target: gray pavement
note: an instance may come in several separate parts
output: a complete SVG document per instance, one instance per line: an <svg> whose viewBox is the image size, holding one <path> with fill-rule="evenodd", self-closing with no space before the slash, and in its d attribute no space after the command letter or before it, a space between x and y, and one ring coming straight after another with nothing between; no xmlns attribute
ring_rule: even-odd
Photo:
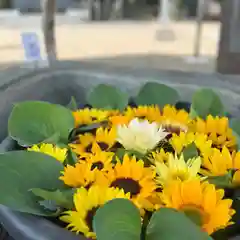
<svg viewBox="0 0 240 240"><path fill-rule="evenodd" d="M4 16L2 18L0 13L0 27L9 28L33 28L37 26L40 26L41 22L41 15L39 14L31 15L27 14L18 16L8 16L10 17ZM56 17L56 25L60 26L63 25L75 25L80 24L85 22L87 20L81 20L80 17L74 16L68 16L64 14L58 14Z"/></svg>

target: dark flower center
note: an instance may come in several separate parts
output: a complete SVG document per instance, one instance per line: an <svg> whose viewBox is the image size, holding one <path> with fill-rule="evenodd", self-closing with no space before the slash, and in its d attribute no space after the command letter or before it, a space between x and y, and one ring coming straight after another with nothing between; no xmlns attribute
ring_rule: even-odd
<svg viewBox="0 0 240 240"><path fill-rule="evenodd" d="M86 152L91 153L92 149L92 143L90 143L85 149Z"/></svg>
<svg viewBox="0 0 240 240"><path fill-rule="evenodd" d="M170 133L174 133L178 135L179 135L181 131L182 131L184 130L180 128L182 127L171 125L172 124L168 124L164 125L164 127L165 131Z"/></svg>
<svg viewBox="0 0 240 240"><path fill-rule="evenodd" d="M93 230L93 218L95 214L99 207L95 207L90 210L88 212L85 219L86 223L88 226L90 231L92 232Z"/></svg>
<svg viewBox="0 0 240 240"><path fill-rule="evenodd" d="M157 189L156 187L156 192L162 192L163 190L163 188L162 187L158 187Z"/></svg>
<svg viewBox="0 0 240 240"><path fill-rule="evenodd" d="M91 170L94 170L96 167L98 170L102 170L104 168L104 164L100 161L96 161L98 162L93 163L91 167Z"/></svg>
<svg viewBox="0 0 240 240"><path fill-rule="evenodd" d="M93 182L91 182L87 184L84 188L88 190L91 186L92 186Z"/></svg>
<svg viewBox="0 0 240 240"><path fill-rule="evenodd" d="M117 142L111 147L110 151L114 152L115 151L119 148L123 147L122 146L119 142Z"/></svg>
<svg viewBox="0 0 240 240"><path fill-rule="evenodd" d="M141 187L138 182L130 178L119 178L117 179L111 183L111 187L115 187L118 188L123 189L125 193L130 193L131 197L135 196L140 193Z"/></svg>
<svg viewBox="0 0 240 240"><path fill-rule="evenodd" d="M157 149L162 149L166 152L175 153L175 151L171 144L167 141L166 140L162 140L162 142L161 140L153 150L154 151L159 150Z"/></svg>
<svg viewBox="0 0 240 240"><path fill-rule="evenodd" d="M144 120L146 119L146 116L144 115L140 115L142 116L138 116L139 119Z"/></svg>
<svg viewBox="0 0 240 240"><path fill-rule="evenodd" d="M103 142L98 142L98 144L102 151L106 151L109 147L109 145L107 143Z"/></svg>

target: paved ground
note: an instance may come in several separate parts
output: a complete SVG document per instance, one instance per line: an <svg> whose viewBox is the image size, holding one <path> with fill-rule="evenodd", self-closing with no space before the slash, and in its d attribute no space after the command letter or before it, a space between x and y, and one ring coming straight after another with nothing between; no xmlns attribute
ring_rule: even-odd
<svg viewBox="0 0 240 240"><path fill-rule="evenodd" d="M175 37L175 41L157 41L155 32L166 29L155 22L124 22L90 23L82 23L77 19L71 22L66 21L58 17L56 32L58 57L62 60L73 59L84 59L105 61L110 64L125 65L130 65L138 67L145 66L164 69L176 69L186 71L190 71L194 70L206 72L210 72L214 71L214 60L216 56L219 34L219 23L205 23L203 28L201 54L208 57L208 62L193 64L187 64L182 56L189 56L193 54L193 45L195 30L195 22L186 22L174 23L168 27L174 32ZM8 21L0 21L0 63L6 64L23 61L24 57L24 53L21 44L21 33L24 31L35 31L41 36L40 20L39 17L30 17L26 18L22 18L21 21L13 18Z"/></svg>

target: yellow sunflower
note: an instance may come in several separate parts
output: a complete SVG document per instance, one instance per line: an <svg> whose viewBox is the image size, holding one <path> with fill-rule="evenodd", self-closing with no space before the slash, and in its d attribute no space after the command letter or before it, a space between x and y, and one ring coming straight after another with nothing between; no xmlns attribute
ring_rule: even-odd
<svg viewBox="0 0 240 240"><path fill-rule="evenodd" d="M216 149L214 149L212 155L207 157L203 158L203 168L200 172L207 176L221 176L226 174L231 170L235 170L233 177L233 184L236 185L240 186L240 152L235 152L231 153L227 147L223 147L223 149L222 150Z"/></svg>
<svg viewBox="0 0 240 240"><path fill-rule="evenodd" d="M80 160L80 163L87 163L91 165L91 170L97 169L103 172L106 172L112 169L112 160L114 153L111 152L97 151L96 152L88 156L83 160Z"/></svg>
<svg viewBox="0 0 240 240"><path fill-rule="evenodd" d="M156 120L160 123L161 123L166 130L166 131L171 133L175 133L179 134L180 131L184 131L185 133L188 129L188 126L191 121L191 120L188 113L184 110L178 110L173 106L167 105L166 104L162 110L162 113L160 117Z"/></svg>
<svg viewBox="0 0 240 240"><path fill-rule="evenodd" d="M178 158L176 155L170 154L167 163L156 162L154 167L153 167L157 174L156 180L158 184L165 187L166 185L170 184L171 181L176 180L180 180L182 181L195 179L199 179L200 177L198 174L200 170L201 164L201 159L200 157L189 159L186 161L184 158L183 154Z"/></svg>
<svg viewBox="0 0 240 240"><path fill-rule="evenodd" d="M130 123L131 118L129 116L121 115L115 115L117 116L113 116L109 117L109 121L111 126L124 125L128 125L129 121Z"/></svg>
<svg viewBox="0 0 240 240"><path fill-rule="evenodd" d="M61 162L63 163L67 156L67 153L68 149L66 148L60 148L52 144L42 143L38 145L34 145L26 150L31 151L40 152L49 155Z"/></svg>
<svg viewBox="0 0 240 240"><path fill-rule="evenodd" d="M80 135L79 136L78 142L73 144L69 144L69 145L72 149L72 151L81 156L82 155L87 155L92 153L93 149L97 146L99 146L102 151L108 151L113 147L116 142L116 130L115 128L107 129L106 129L102 127L98 128L95 135L91 134L92 133L87 133Z"/></svg>
<svg viewBox="0 0 240 240"><path fill-rule="evenodd" d="M185 133L186 132L180 132L180 134L176 134L174 133L169 141L167 145L159 146L161 147L147 156L149 156L149 160L154 163L157 162L167 162L169 157L170 152L171 153L176 154L181 154L185 147L189 146L190 144L195 143L195 144L201 155L202 156L207 156L211 155L213 149L212 146L212 141L208 139L207 135L202 134L198 133L189 132Z"/></svg>
<svg viewBox="0 0 240 240"><path fill-rule="evenodd" d="M222 149L224 145L225 146L231 151L236 150L236 145L237 145L236 141L236 137L233 135L232 130L229 126L228 119L227 117L214 117L210 115L209 115L206 120L206 121L202 119L198 118L194 121L193 122L190 129L191 131L196 132L203 133L207 135L209 140L213 141L213 146L217 148Z"/></svg>
<svg viewBox="0 0 240 240"><path fill-rule="evenodd" d="M159 107L157 105L147 106L143 105L145 106L140 106L132 108L133 107L128 107L126 111L125 112L125 116L126 116L131 119L138 118L147 120L151 122L157 121L157 119L159 119L161 115Z"/></svg>
<svg viewBox="0 0 240 240"><path fill-rule="evenodd" d="M103 174L97 169L98 168L92 169L92 164L90 163L76 163L76 165L75 166L67 165L62 172L62 175L59 179L63 181L65 185L76 188L81 187L87 187L87 188L95 183L96 178L99 174Z"/></svg>
<svg viewBox="0 0 240 240"><path fill-rule="evenodd" d="M166 187L161 194L162 200L165 204L165 207L177 209L177 210L182 212L209 234L209 235L218 230L226 227L232 223L230 221L235 212L231 207L232 203L232 199L223 199L224 195L224 190L220 189L216 190L215 186L206 182L201 183L200 180L193 180L191 181L175 181Z"/></svg>
<svg viewBox="0 0 240 240"><path fill-rule="evenodd" d="M186 133L182 132L179 135L175 134L174 133L172 137L169 141L169 142L172 146L178 155L179 154L184 150L184 148L193 143L195 143L196 146L202 155L207 156L211 154L212 152L212 141L208 139L208 136L204 134L200 133L196 133L190 132Z"/></svg>
<svg viewBox="0 0 240 240"><path fill-rule="evenodd" d="M119 198L129 199L130 194L125 194L123 190L112 188L102 188L98 186L91 186L88 191L84 187L77 190L73 197L75 208L76 209L72 211L68 211L64 212L60 219L68 224L67 228L71 229L71 231L84 234L88 238L96 239L96 235L93 231L93 218L98 208L100 207L109 201L114 199Z"/></svg>
<svg viewBox="0 0 240 240"><path fill-rule="evenodd" d="M73 115L75 120L75 125L76 127L80 125L85 125L89 124L103 121L107 119L109 112L107 111L97 109L91 108L93 109L85 108L84 109L80 109L74 112L73 111Z"/></svg>
<svg viewBox="0 0 240 240"><path fill-rule="evenodd" d="M168 161L169 155L170 153L167 151L166 151L162 148L154 152L151 152L149 155L148 153L149 159L152 163L159 162L163 163Z"/></svg>
<svg viewBox="0 0 240 240"><path fill-rule="evenodd" d="M92 152L93 145L97 145L95 144L93 144L95 140L95 136L91 133L86 133L78 136L78 140L77 143L72 143L68 145L71 147L72 151L76 153L80 157L84 154L88 153L91 154Z"/></svg>
<svg viewBox="0 0 240 240"><path fill-rule="evenodd" d="M131 199L139 208L144 208L144 203L149 196L154 192L156 188L156 184L154 180L155 174L154 170L150 168L144 167L144 163L141 159L137 161L135 157L130 157L125 154L121 163L119 159L115 166L112 170L108 172L104 178L102 177L97 179L96 183L103 186L115 187L121 189L123 189L125 193L130 193Z"/></svg>
<svg viewBox="0 0 240 240"><path fill-rule="evenodd" d="M110 129L105 129L101 127L102 128L98 128L96 132L95 139L98 144L100 147L102 151L104 151L108 150L112 148L116 142L116 129L114 127Z"/></svg>
<svg viewBox="0 0 240 240"><path fill-rule="evenodd" d="M117 116L121 114L122 113L118 110L108 110L108 117Z"/></svg>

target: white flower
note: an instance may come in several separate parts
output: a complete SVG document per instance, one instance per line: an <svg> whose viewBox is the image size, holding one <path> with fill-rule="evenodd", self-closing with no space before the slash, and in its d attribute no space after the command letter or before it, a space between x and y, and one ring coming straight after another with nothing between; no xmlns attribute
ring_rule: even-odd
<svg viewBox="0 0 240 240"><path fill-rule="evenodd" d="M128 126L124 125L121 125L117 126L117 141L122 144L125 149L130 150L134 150L144 154L149 150L153 149L157 144L160 141L166 137L169 133L165 132L164 133L164 129L156 123L149 123L147 120L143 121L139 120L136 118L130 122Z"/></svg>

